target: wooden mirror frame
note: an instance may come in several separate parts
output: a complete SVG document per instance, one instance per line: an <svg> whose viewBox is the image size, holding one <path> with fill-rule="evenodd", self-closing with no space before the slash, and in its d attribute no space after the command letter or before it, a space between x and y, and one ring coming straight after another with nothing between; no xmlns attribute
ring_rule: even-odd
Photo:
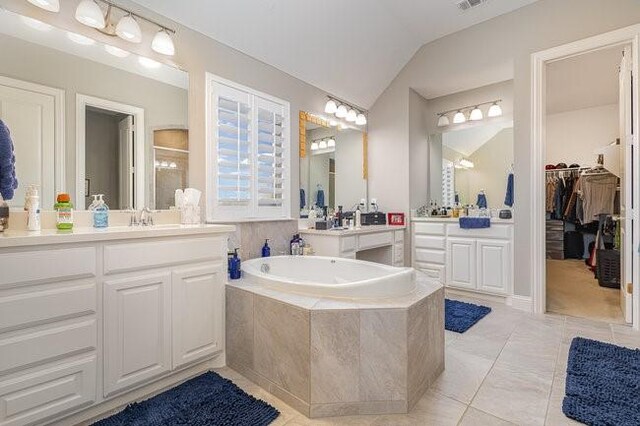
<svg viewBox="0 0 640 426"><path fill-rule="evenodd" d="M299 114L299 158L305 158L307 154L306 143L306 123L308 122L328 128L331 128L328 121L308 112L300 111ZM364 180L368 180L368 136L366 131L363 131L362 144L363 157L362 174Z"/></svg>

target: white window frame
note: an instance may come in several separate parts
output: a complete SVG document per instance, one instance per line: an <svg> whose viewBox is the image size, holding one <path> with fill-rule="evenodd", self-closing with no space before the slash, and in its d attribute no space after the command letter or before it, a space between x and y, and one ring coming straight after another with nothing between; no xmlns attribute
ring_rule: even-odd
<svg viewBox="0 0 640 426"><path fill-rule="evenodd" d="M284 100L225 79L210 73L206 73L206 181L207 203L206 218L207 222L241 222L245 221L291 219L291 134L290 103ZM251 109L252 133L251 139L252 165L254 170L252 176L251 199L248 206L239 206L219 205L218 200L217 178L218 170L217 154L218 150L217 107L214 103L216 92L216 85L223 85L238 91L245 92L249 97L249 104ZM277 104L283 108L284 123L283 142L283 199L282 206L274 207L258 206L257 180L255 155L257 151L257 139L254 132L257 127L257 110L260 99Z"/></svg>

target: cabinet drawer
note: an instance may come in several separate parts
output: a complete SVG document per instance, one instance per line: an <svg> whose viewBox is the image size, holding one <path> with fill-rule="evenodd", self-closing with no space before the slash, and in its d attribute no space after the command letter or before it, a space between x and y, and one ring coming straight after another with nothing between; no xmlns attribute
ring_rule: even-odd
<svg viewBox="0 0 640 426"><path fill-rule="evenodd" d="M423 273L429 278L437 281L441 283L445 283L445 265L440 265L417 262L414 267L419 271Z"/></svg>
<svg viewBox="0 0 640 426"><path fill-rule="evenodd" d="M416 248L432 249L443 250L446 248L446 238L439 236L434 236L416 235L414 238L414 243Z"/></svg>
<svg viewBox="0 0 640 426"><path fill-rule="evenodd" d="M48 321L54 321L60 318L95 313L97 301L96 285L94 279L87 279L70 285L43 291L37 291L0 297L0 332L17 327L25 327L31 324Z"/></svg>
<svg viewBox="0 0 640 426"><path fill-rule="evenodd" d="M96 319L92 319L76 321L45 327L30 329L21 333L8 335L0 340L0 374L25 367L48 361L78 352L96 349L97 337Z"/></svg>
<svg viewBox="0 0 640 426"><path fill-rule="evenodd" d="M511 239L513 234L513 226L511 225L492 224L490 228L472 229L462 229L456 224L447 225L447 230L448 236L467 238L481 238L504 239Z"/></svg>
<svg viewBox="0 0 640 426"><path fill-rule="evenodd" d="M93 403L96 399L96 355L44 369L22 376L0 381L0 424L4 426L13 426L33 424L63 412Z"/></svg>
<svg viewBox="0 0 640 426"><path fill-rule="evenodd" d="M414 222L413 227L415 234L423 234L438 235L445 236L445 223L434 223L418 222Z"/></svg>
<svg viewBox="0 0 640 426"><path fill-rule="evenodd" d="M343 252L349 252L356 251L356 237L354 236L350 236L348 237L342 237L340 241L340 251Z"/></svg>
<svg viewBox="0 0 640 426"><path fill-rule="evenodd" d="M34 282L54 282L79 278L96 276L96 249L92 247L76 248L33 251L9 253L1 254L0 259L0 288Z"/></svg>
<svg viewBox="0 0 640 426"><path fill-rule="evenodd" d="M194 238L144 242L115 244L104 246L104 266L105 274L110 274L134 270L147 269L184 263L193 263L222 258L225 251L223 238Z"/></svg>
<svg viewBox="0 0 640 426"><path fill-rule="evenodd" d="M358 236L358 249L361 250L377 247L383 246L390 245L394 243L394 237L392 232L383 232L381 233L364 234Z"/></svg>
<svg viewBox="0 0 640 426"><path fill-rule="evenodd" d="M445 251L433 250L419 249L415 249L415 261L418 262L431 263L443 265L445 264Z"/></svg>

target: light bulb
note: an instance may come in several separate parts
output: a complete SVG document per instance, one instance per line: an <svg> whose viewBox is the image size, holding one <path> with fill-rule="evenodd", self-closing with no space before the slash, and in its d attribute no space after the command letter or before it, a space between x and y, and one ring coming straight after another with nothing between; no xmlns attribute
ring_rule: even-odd
<svg viewBox="0 0 640 426"><path fill-rule="evenodd" d="M319 148L322 149L326 149L328 145L326 140L321 140L319 144Z"/></svg>
<svg viewBox="0 0 640 426"><path fill-rule="evenodd" d="M105 45L104 47L106 52L110 53L112 55L120 58L124 58L130 56L130 52L124 50L114 46L110 45Z"/></svg>
<svg viewBox="0 0 640 426"><path fill-rule="evenodd" d="M152 42L151 46L153 50L161 54L169 56L173 56L175 53L175 47L172 39L168 32L165 29L161 29L155 36Z"/></svg>
<svg viewBox="0 0 640 426"><path fill-rule="evenodd" d="M454 124L458 124L465 123L466 121L466 117L464 113L460 111L459 111L454 115L453 122Z"/></svg>
<svg viewBox="0 0 640 426"><path fill-rule="evenodd" d="M59 0L28 0L28 2L40 8L50 12L55 12L55 13L59 12L60 8L60 5Z"/></svg>
<svg viewBox="0 0 640 426"><path fill-rule="evenodd" d="M330 147L335 147L336 143L335 139L332 137L327 140L327 146Z"/></svg>
<svg viewBox="0 0 640 426"><path fill-rule="evenodd" d="M161 164L162 167L168 167L169 165L168 161L162 161Z"/></svg>
<svg viewBox="0 0 640 426"><path fill-rule="evenodd" d="M330 127L336 127L338 124L339 123L335 120L331 119L328 123Z"/></svg>
<svg viewBox="0 0 640 426"><path fill-rule="evenodd" d="M347 107L343 105L339 105L335 113L336 117L340 118L344 118L347 116L348 112Z"/></svg>
<svg viewBox="0 0 640 426"><path fill-rule="evenodd" d="M365 115L363 113L359 113L361 114L358 114L355 123L358 125L365 125L367 124L367 120Z"/></svg>
<svg viewBox="0 0 640 426"><path fill-rule="evenodd" d="M354 109L350 109L347 114L346 119L349 122L355 122L357 118L357 113Z"/></svg>
<svg viewBox="0 0 640 426"><path fill-rule="evenodd" d="M78 44L87 46L95 44L95 40L92 39L88 37L75 33L71 32L67 32L66 34L68 39Z"/></svg>
<svg viewBox="0 0 640 426"><path fill-rule="evenodd" d="M469 120L474 121L478 121L484 119L482 111L476 106L471 112L469 118Z"/></svg>
<svg viewBox="0 0 640 426"><path fill-rule="evenodd" d="M339 123L341 124L339 126L341 130L345 130L349 128L347 124L343 123Z"/></svg>
<svg viewBox="0 0 640 426"><path fill-rule="evenodd" d="M318 150L319 148L319 146L317 142L315 140L313 143L312 141L311 147L310 147L312 151Z"/></svg>
<svg viewBox="0 0 640 426"><path fill-rule="evenodd" d="M336 103L334 100L330 99L331 100L328 100L325 106L325 113L330 114L335 114L338 108L337 104Z"/></svg>
<svg viewBox="0 0 640 426"><path fill-rule="evenodd" d="M169 165L169 169L170 168L174 169L177 168L177 164L175 162L171 162Z"/></svg>
<svg viewBox="0 0 640 426"><path fill-rule="evenodd" d="M116 27L116 35L125 40L130 42L137 43L141 43L142 37L140 26L132 15L128 15L121 18Z"/></svg>
<svg viewBox="0 0 640 426"><path fill-rule="evenodd" d="M39 31L49 31L53 28L52 26L48 24L32 18L24 16L20 16L20 17L24 24L30 27Z"/></svg>
<svg viewBox="0 0 640 426"><path fill-rule="evenodd" d="M498 103L496 102L489 108L488 113L488 117L498 117L502 115L503 113L502 109Z"/></svg>
<svg viewBox="0 0 640 426"><path fill-rule="evenodd" d="M76 20L83 24L93 28L100 29L105 28L105 19L102 11L99 5L93 0L82 0L76 9L75 16Z"/></svg>
<svg viewBox="0 0 640 426"><path fill-rule="evenodd" d="M150 69L159 68L162 64L152 59L144 57L139 57L139 63L143 66L147 68L152 68Z"/></svg>
<svg viewBox="0 0 640 426"><path fill-rule="evenodd" d="M443 114L439 117L437 125L438 127L442 127L450 125L450 123L449 118L445 115Z"/></svg>

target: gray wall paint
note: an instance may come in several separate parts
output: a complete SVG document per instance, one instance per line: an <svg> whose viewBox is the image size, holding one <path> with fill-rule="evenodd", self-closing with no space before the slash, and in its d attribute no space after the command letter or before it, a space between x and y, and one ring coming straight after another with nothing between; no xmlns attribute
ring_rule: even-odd
<svg viewBox="0 0 640 426"><path fill-rule="evenodd" d="M541 0L531 5L437 40L422 47L378 99L370 111L370 194L386 202L390 208L408 212L411 206L410 189L413 184L405 166L410 161L409 114L409 93L412 88L427 98L453 93L514 78L514 112L516 192L518 203L515 218L515 294L525 296L531 295L530 271L532 255L529 245L531 238L531 195L529 191L531 168L530 148L531 80L530 57L532 53L640 22L640 6L636 0ZM395 178L391 185L390 172Z"/></svg>

